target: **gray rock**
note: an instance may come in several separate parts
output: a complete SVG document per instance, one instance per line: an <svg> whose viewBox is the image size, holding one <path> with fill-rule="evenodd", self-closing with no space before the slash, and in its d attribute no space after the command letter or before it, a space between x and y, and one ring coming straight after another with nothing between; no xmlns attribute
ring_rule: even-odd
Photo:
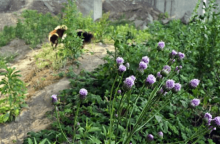
<svg viewBox="0 0 220 144"><path fill-rule="evenodd" d="M136 27L141 27L139 26L143 25L144 21L140 20L135 20L134 22Z"/></svg>
<svg viewBox="0 0 220 144"><path fill-rule="evenodd" d="M190 10L189 12L188 10L181 19L181 20L184 24L188 24L190 20L191 14Z"/></svg>
<svg viewBox="0 0 220 144"><path fill-rule="evenodd" d="M130 19L129 17L129 21L134 21L137 16L135 13Z"/></svg>

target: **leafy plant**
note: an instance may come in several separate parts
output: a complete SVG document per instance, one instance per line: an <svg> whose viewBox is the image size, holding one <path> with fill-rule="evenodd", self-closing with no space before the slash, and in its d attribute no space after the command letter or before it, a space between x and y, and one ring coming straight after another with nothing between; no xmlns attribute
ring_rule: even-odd
<svg viewBox="0 0 220 144"><path fill-rule="evenodd" d="M26 107L25 100L24 101L26 90L24 83L18 78L22 76L18 74L21 71L16 71L15 68L8 68L3 62L2 66L5 70L4 72L0 72L0 75L4 77L3 78L0 83L2 86L0 89L1 94L5 96L0 100L1 107L0 110L1 115L0 116L0 123L3 123L7 121L12 121L19 113L21 107Z"/></svg>

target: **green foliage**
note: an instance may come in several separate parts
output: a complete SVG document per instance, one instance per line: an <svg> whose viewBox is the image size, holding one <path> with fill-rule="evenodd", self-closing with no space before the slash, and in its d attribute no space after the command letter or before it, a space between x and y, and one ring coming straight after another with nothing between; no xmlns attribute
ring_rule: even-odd
<svg viewBox="0 0 220 144"><path fill-rule="evenodd" d="M36 45L43 42L48 35L50 31L52 31L58 24L59 26L59 18L57 17L52 17L50 13L48 13L44 15L41 13L39 13L35 10L27 10L23 11L22 15L24 19L25 20L19 20L15 29L16 33L16 36L21 39L24 39L27 45L28 43L32 48L36 47Z"/></svg>
<svg viewBox="0 0 220 144"><path fill-rule="evenodd" d="M1 62L2 69L6 70L4 71L6 72L0 72L0 75L3 76L3 77L0 83L2 86L0 89L1 95L5 96L1 98L0 101L1 108L0 109L0 114L1 112L0 119L0 123L3 123L7 121L11 121L19 114L20 108L25 107L26 107L25 101L24 100L26 91L25 84L19 79L20 75L18 73L21 71L16 71L15 68L8 68L4 62Z"/></svg>
<svg viewBox="0 0 220 144"><path fill-rule="evenodd" d="M0 38L1 36L0 42L0 46L4 46L8 44L10 41L16 37L15 32L15 28L11 26L5 26L3 30L3 31L0 32Z"/></svg>

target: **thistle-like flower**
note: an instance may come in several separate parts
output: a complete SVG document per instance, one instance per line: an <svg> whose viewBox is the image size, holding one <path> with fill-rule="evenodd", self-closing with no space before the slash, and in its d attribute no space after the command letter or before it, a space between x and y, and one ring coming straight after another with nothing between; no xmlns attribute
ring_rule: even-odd
<svg viewBox="0 0 220 144"><path fill-rule="evenodd" d="M51 97L52 99L52 103L56 103L58 100L57 95L53 94Z"/></svg>
<svg viewBox="0 0 220 144"><path fill-rule="evenodd" d="M126 71L126 67L122 64L120 65L118 70L121 72L125 72Z"/></svg>
<svg viewBox="0 0 220 144"><path fill-rule="evenodd" d="M122 64L124 63L124 59L122 57L118 57L116 60L117 64L121 65Z"/></svg>
<svg viewBox="0 0 220 144"><path fill-rule="evenodd" d="M195 107L199 105L200 104L200 100L195 98L196 99L191 100L190 105L193 107Z"/></svg>
<svg viewBox="0 0 220 144"><path fill-rule="evenodd" d="M156 82L156 79L154 75L150 74L150 76L149 74L146 80L146 84L148 85L151 85Z"/></svg>
<svg viewBox="0 0 220 144"><path fill-rule="evenodd" d="M85 99L88 93L88 92L85 88L81 88L83 89L80 89L79 93L80 95L80 99Z"/></svg>
<svg viewBox="0 0 220 144"><path fill-rule="evenodd" d="M142 56L142 61L146 63L146 64L150 64L149 63L150 60L148 56L144 56L143 58Z"/></svg>
<svg viewBox="0 0 220 144"><path fill-rule="evenodd" d="M190 87L194 89L195 88L199 85L200 81L201 80L195 79L191 80L189 83Z"/></svg>
<svg viewBox="0 0 220 144"><path fill-rule="evenodd" d="M165 46L165 42L161 41L159 42L157 47L158 51L162 51Z"/></svg>

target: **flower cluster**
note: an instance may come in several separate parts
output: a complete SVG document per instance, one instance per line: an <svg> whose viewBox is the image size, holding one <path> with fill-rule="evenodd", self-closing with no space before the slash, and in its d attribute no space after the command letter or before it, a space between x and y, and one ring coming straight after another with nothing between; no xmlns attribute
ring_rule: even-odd
<svg viewBox="0 0 220 144"><path fill-rule="evenodd" d="M196 99L196 98L192 100L191 101L190 103L191 107L195 107L199 105L200 103L200 99Z"/></svg>
<svg viewBox="0 0 220 144"><path fill-rule="evenodd" d="M126 90L130 90L134 84L135 78L134 76L129 76L131 77L126 78L124 82L124 85L123 85L125 89Z"/></svg>
<svg viewBox="0 0 220 144"><path fill-rule="evenodd" d="M163 50L165 46L165 42L161 41L159 42L157 47L158 51L162 51Z"/></svg>
<svg viewBox="0 0 220 144"><path fill-rule="evenodd" d="M117 64L121 65L122 64L124 63L124 59L122 57L118 57L116 60Z"/></svg>
<svg viewBox="0 0 220 144"><path fill-rule="evenodd" d="M201 80L195 79L194 79L189 82L189 86L194 89L195 88L199 85L200 81Z"/></svg>
<svg viewBox="0 0 220 144"><path fill-rule="evenodd" d="M79 94L80 94L79 98L80 96L80 99L85 99L88 93L88 92L85 88L81 88L83 89L80 89Z"/></svg>
<svg viewBox="0 0 220 144"><path fill-rule="evenodd" d="M156 81L156 79L154 75L150 74L150 76L149 74L146 80L146 84L148 85L151 85L155 83Z"/></svg>
<svg viewBox="0 0 220 144"><path fill-rule="evenodd" d="M56 103L58 100L57 95L53 94L51 97L52 99L52 103Z"/></svg>
<svg viewBox="0 0 220 144"><path fill-rule="evenodd" d="M206 114L205 112L204 119L206 123L207 121L207 125L209 126L210 133L214 130L216 130L216 126L220 127L220 116L218 116L213 119L212 120L212 115L211 114L207 112Z"/></svg>
<svg viewBox="0 0 220 144"><path fill-rule="evenodd" d="M150 61L149 57L148 56L144 56L143 58L142 56L142 59L139 64L139 71L142 75L143 74L145 69L147 68Z"/></svg>

